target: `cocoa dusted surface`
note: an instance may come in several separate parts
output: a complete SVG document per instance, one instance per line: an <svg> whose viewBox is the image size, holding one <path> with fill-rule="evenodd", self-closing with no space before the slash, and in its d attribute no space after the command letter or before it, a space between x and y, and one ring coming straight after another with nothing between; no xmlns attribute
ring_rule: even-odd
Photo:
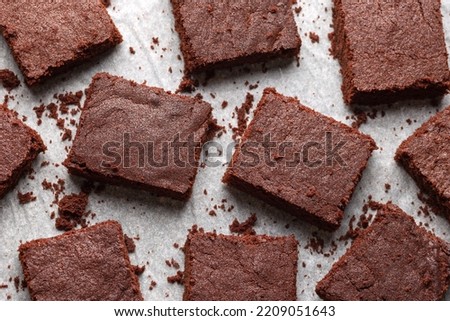
<svg viewBox="0 0 450 321"><path fill-rule="evenodd" d="M376 148L375 142L369 137L354 129L301 105L298 100L278 94L274 89L267 88L258 106L253 120L243 136L241 145L233 157L232 162L223 179L224 182L241 190L264 200L326 230L335 230L340 226L346 206L350 200L372 153ZM268 134L273 144L270 162L267 162L267 149L263 145ZM341 164L334 158L329 161L333 148L341 159ZM330 153L326 154L327 135L331 135ZM292 143L291 147L281 148L283 143ZM306 159L304 158L307 145L310 146ZM240 151L245 147L245 152ZM254 161L257 154L257 162Z"/></svg>
<svg viewBox="0 0 450 321"><path fill-rule="evenodd" d="M338 262L334 264L330 272L317 285L316 292L322 299L335 301L342 300L350 301L350 300L424 301L439 300L443 298L449 286L450 276L450 249L449 245L424 229L417 226L412 218L396 206L390 203L379 209L377 216L371 226L360 233L350 248Z"/></svg>
<svg viewBox="0 0 450 321"><path fill-rule="evenodd" d="M39 153L44 152L46 148L41 138L37 132L27 126L17 118L13 111L9 110L6 106L0 104L0 199L14 187L24 172L31 167L32 163Z"/></svg>
<svg viewBox="0 0 450 321"><path fill-rule="evenodd" d="M222 67L229 67L245 63L255 63L277 57L292 57L298 55L300 51L301 42L292 10L292 0L269 0L251 1L235 0L223 1L171 0L175 21L175 26L181 41L181 50L183 54L185 63L185 73L190 74Z"/></svg>
<svg viewBox="0 0 450 321"><path fill-rule="evenodd" d="M398 148L395 158L407 171L415 180L420 187L431 197L430 201L435 202L440 212L450 220L450 182L449 178L450 170L450 107L447 107L424 124Z"/></svg>
<svg viewBox="0 0 450 321"><path fill-rule="evenodd" d="M64 164L71 174L80 175L90 179L102 181L106 183L143 188L162 196L167 196L182 200L189 198L197 172L202 144L206 141L213 127L212 110L210 105L202 100L168 93L161 89L137 84L122 78L103 73L95 76L88 90L85 105L83 109L78 130L71 150ZM171 144L186 144L190 146L177 149ZM125 147L125 135L129 136L129 148ZM105 144L115 144L110 148L104 150Z"/></svg>
<svg viewBox="0 0 450 321"><path fill-rule="evenodd" d="M22 265L25 278L32 300L43 301L138 301L143 300L138 280L129 259L121 227L119 223L112 221L108 221L84 229L66 233L56 237L31 241L20 246L19 251L19 257Z"/></svg>
<svg viewBox="0 0 450 321"><path fill-rule="evenodd" d="M98 0L44 1L40 0L12 1L3 1L0 13L0 26L3 30L3 34L11 50L13 55L25 78L25 82L31 86L84 61L98 55L122 42L122 37L110 17L104 5Z"/></svg>
<svg viewBox="0 0 450 321"><path fill-rule="evenodd" d="M343 93L345 102L349 104L373 104L388 103L403 99L426 98L434 98L444 95L449 89L450 77L441 11L441 0L386 1L382 0L366 1L334 0L334 36L332 37L333 53L340 60L343 78Z"/></svg>
<svg viewBox="0 0 450 321"><path fill-rule="evenodd" d="M183 299L187 301L297 301L297 293L296 280L297 276L298 244L294 236L281 237L259 236L232 236L218 235L211 233L194 232L188 235L188 239L185 246L185 263L184 280L185 290Z"/></svg>

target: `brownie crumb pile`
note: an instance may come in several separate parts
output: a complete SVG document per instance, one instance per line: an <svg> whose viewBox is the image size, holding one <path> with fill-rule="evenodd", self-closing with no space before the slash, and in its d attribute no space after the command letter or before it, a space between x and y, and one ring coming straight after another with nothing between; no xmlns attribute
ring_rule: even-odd
<svg viewBox="0 0 450 321"><path fill-rule="evenodd" d="M80 225L83 227L87 226L86 218L90 213L85 211L88 203L88 195L83 192L79 194L73 194L64 196L58 203L58 211L59 217L55 220L55 225L58 230L69 231Z"/></svg>
<svg viewBox="0 0 450 321"><path fill-rule="evenodd" d="M241 223L236 219L235 219L229 227L230 231L233 233L241 234L246 235L255 235L256 233L253 227L254 227L255 224L257 220L256 214L253 213L246 221Z"/></svg>

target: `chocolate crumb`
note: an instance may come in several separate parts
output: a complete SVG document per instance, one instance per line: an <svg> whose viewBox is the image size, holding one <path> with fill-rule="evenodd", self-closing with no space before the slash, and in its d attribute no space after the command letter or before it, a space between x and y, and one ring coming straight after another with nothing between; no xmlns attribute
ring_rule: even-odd
<svg viewBox="0 0 450 321"><path fill-rule="evenodd" d="M252 94L248 93L247 93L245 101L240 108L236 107L235 111L237 115L237 121L238 123L237 128L232 129L234 133L233 135L233 139L236 140L236 138L242 136L247 127L248 115L253 105L254 100L254 96Z"/></svg>
<svg viewBox="0 0 450 321"><path fill-rule="evenodd" d="M152 280L150 284L149 289L151 291L157 286L157 282L156 282Z"/></svg>
<svg viewBox="0 0 450 321"><path fill-rule="evenodd" d="M17 277L14 277L14 285L17 293L19 292L20 284L20 280L19 276L15 276Z"/></svg>
<svg viewBox="0 0 450 321"><path fill-rule="evenodd" d="M70 129L66 128L64 128L64 132L61 138L63 142L67 140L67 141L71 141L72 139L72 131Z"/></svg>
<svg viewBox="0 0 450 321"><path fill-rule="evenodd" d="M63 104L66 105L80 105L80 102L83 96L83 92L81 91L79 91L75 93L69 92L62 94L57 95L58 100Z"/></svg>
<svg viewBox="0 0 450 321"><path fill-rule="evenodd" d="M135 274L139 276L143 274L145 270L145 266L132 266Z"/></svg>
<svg viewBox="0 0 450 321"><path fill-rule="evenodd" d="M370 199L370 201L368 203L369 208L374 211L377 211L383 208L384 205L378 202L374 201Z"/></svg>
<svg viewBox="0 0 450 321"><path fill-rule="evenodd" d="M41 119L44 112L45 112L46 106L43 104L39 105L41 106L37 106L33 108L33 111L35 111L35 113L38 119Z"/></svg>
<svg viewBox="0 0 450 321"><path fill-rule="evenodd" d="M391 187L391 185L387 183L385 185L385 192L388 193L390 191Z"/></svg>
<svg viewBox="0 0 450 321"><path fill-rule="evenodd" d="M58 230L64 231L68 231L73 229L79 225L83 227L87 227L86 217L91 213L85 211L88 203L88 195L83 192L79 194L73 194L65 196L59 201L58 206L58 211L59 217L55 220L55 225Z"/></svg>
<svg viewBox="0 0 450 321"><path fill-rule="evenodd" d="M9 92L14 89L18 87L20 84L20 82L17 76L11 71L7 69L3 69L1 70L0 71L0 83L2 83L3 87Z"/></svg>
<svg viewBox="0 0 450 321"><path fill-rule="evenodd" d="M241 234L246 235L255 235L256 233L253 227L254 227L255 224L257 220L256 214L253 213L245 222L241 223L236 219L235 219L229 227L230 231L233 233Z"/></svg>
<svg viewBox="0 0 450 321"><path fill-rule="evenodd" d="M79 194L72 194L64 197L59 203L59 209L60 215L65 216L75 216L80 217L84 215L85 211L88 201L87 195L83 193Z"/></svg>
<svg viewBox="0 0 450 321"><path fill-rule="evenodd" d="M349 222L349 228L347 232L338 239L339 241L343 241L347 242L349 240L353 240L357 237L358 233L353 226L354 222L356 221L356 217L354 216L352 216Z"/></svg>
<svg viewBox="0 0 450 321"><path fill-rule="evenodd" d="M364 112L358 112L356 115L356 120L350 125L354 128L356 128L356 129L361 127L361 125L367 123L368 117L367 119L367 114ZM355 116L351 117L354 118L354 117Z"/></svg>
<svg viewBox="0 0 450 321"><path fill-rule="evenodd" d="M178 269L180 268L180 264L174 259L172 258L170 262L173 268Z"/></svg>
<svg viewBox="0 0 450 321"><path fill-rule="evenodd" d="M177 273L176 275L167 277L167 281L172 284L179 283L177 284L182 284L183 282L184 273L181 271L177 271Z"/></svg>
<svg viewBox="0 0 450 321"><path fill-rule="evenodd" d="M313 32L309 32L309 37L312 43L318 43L320 42L320 38L317 34Z"/></svg>
<svg viewBox="0 0 450 321"><path fill-rule="evenodd" d="M33 192L28 192L23 194L20 192L17 193L17 194L19 201L20 204L23 205L32 202L36 201L36 196L34 196Z"/></svg>
<svg viewBox="0 0 450 321"><path fill-rule="evenodd" d="M198 81L193 79L189 76L184 76L182 80L179 85L179 87L176 92L177 93L191 93L195 91L197 86L198 86Z"/></svg>
<svg viewBox="0 0 450 321"><path fill-rule="evenodd" d="M49 165L51 163L48 161L43 161L40 166L43 167L45 167Z"/></svg>

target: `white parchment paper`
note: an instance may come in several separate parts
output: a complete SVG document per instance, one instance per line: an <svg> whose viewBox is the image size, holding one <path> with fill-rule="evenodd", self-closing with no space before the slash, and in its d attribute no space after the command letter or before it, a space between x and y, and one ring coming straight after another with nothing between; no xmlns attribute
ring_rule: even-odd
<svg viewBox="0 0 450 321"><path fill-rule="evenodd" d="M328 256L305 249L315 231L325 242L324 252L329 252L332 241L346 233L351 216L361 216L363 204L371 194L375 201L386 202L392 200L418 221L425 223L440 237L450 242L450 224L441 217L418 215L419 207L423 205L417 198L418 188L410 177L395 162L393 158L398 145L433 114L450 104L448 96L437 107L426 101L397 103L389 107L378 107L386 112L384 117L379 116L361 127L361 131L372 136L380 148L374 155L346 211L346 216L341 229L332 234L324 232L241 192L232 191L220 182L226 166L200 168L191 200L184 204L164 198L156 198L145 192L109 186L100 194L91 194L88 208L97 214L92 223L112 219L121 222L126 233L131 236L139 236L136 253L131 255L132 263L146 266L146 270L140 278L141 288L146 300L181 300L183 289L180 285L167 284L166 278L177 271L167 266L164 261L173 258L183 266L183 253L173 247L173 242L183 245L189 228L194 224L223 233L229 234L228 226L235 217L243 222L252 212L257 214L256 232L274 235L295 234L300 243L300 260L298 276L298 296L300 300L318 300L314 290L316 284L328 271L333 263L344 253L346 246L342 241L333 255ZM54 183L58 177L66 180L66 193L79 192L82 179L70 177L63 166L54 166L65 159L70 142L62 142L55 121L44 117L40 127L32 107L53 102L53 94L86 89L95 73L104 71L175 92L182 76L183 63L176 57L180 55L178 35L174 31L174 21L169 0L113 0L109 12L124 37L124 43L110 53L74 70L69 74L57 77L38 89L31 90L23 85L11 93L17 97L8 104L10 108L27 117L26 123L40 133L49 149L35 163L35 180L23 178L15 189L0 201L0 283L8 284L8 288L0 290L0 299L29 300L28 290L16 292L11 277L22 276L17 250L21 242L60 234L50 217L53 194L42 189L41 182L45 179ZM245 84L247 80L251 85L259 82L259 87L251 92L258 101L264 88L269 86L288 96L297 96L305 105L348 124L353 121L346 118L353 114L351 109L344 105L340 88L341 80L338 62L330 57L328 35L331 31L331 0L313 1L301 0L302 12L296 17L303 41L300 68L294 63L270 68L266 73L261 72L261 66L252 67L250 73L235 71L221 71L199 91L214 108L214 115L221 125L235 124L234 107L242 104L249 89ZM5 42L0 39L0 68L8 68L21 75ZM444 0L442 10L447 38L447 47L450 46L450 2ZM36 202L20 206L17 196L18 191L24 192L33 191L38 198ZM212 206L222 204L221 199L227 199L226 207L235 206L231 213L216 209L217 217L207 215ZM217 140L225 146L232 143L232 133L229 129L227 133ZM314 45L306 34L313 31L320 36L320 43ZM152 37L158 37L160 43L151 50ZM48 160L52 165L41 168L40 163ZM389 192L385 193L385 182L393 186ZM158 283L153 290L148 290L152 280ZM225 99L230 105L224 109L220 106ZM129 47L134 47L136 54L130 55ZM0 88L2 97L7 92ZM414 121L409 126L407 119Z"/></svg>

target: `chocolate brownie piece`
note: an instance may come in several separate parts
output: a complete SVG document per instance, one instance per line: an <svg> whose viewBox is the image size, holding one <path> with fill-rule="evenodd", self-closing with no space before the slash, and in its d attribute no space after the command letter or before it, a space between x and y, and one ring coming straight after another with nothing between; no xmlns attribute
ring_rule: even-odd
<svg viewBox="0 0 450 321"><path fill-rule="evenodd" d="M19 247L19 257L27 284L32 300L45 301L132 301L143 300L138 280L130 263L122 229L119 223L112 221L107 221L84 229L66 233L52 238L35 240L24 244Z"/></svg>
<svg viewBox="0 0 450 321"><path fill-rule="evenodd" d="M426 98L432 98L441 96L449 90L449 72L447 54L440 8L441 4L440 0L387 1L383 0L365 1L343 0L334 0L334 35L332 43L332 50L334 54L340 61L342 69L343 83L342 88L345 102L349 104L373 104L388 103L403 99Z"/></svg>
<svg viewBox="0 0 450 321"><path fill-rule="evenodd" d="M15 186L22 174L28 170L39 153L44 152L46 148L42 140L37 132L27 126L18 119L16 115L5 106L0 104L0 199Z"/></svg>
<svg viewBox="0 0 450 321"><path fill-rule="evenodd" d="M229 67L245 63L255 63L268 60L274 57L291 57L299 54L301 43L291 6L292 0L271 0L251 1L231 0L227 1L191 0L171 0L175 21L175 27L180 36L182 53L184 57L186 74L190 74L215 69L213 68Z"/></svg>
<svg viewBox="0 0 450 321"><path fill-rule="evenodd" d="M342 300L354 300L423 301L438 300L443 298L449 286L450 276L450 249L449 245L424 229L417 226L413 219L396 206L392 204L386 204L380 209L373 223L355 239L353 244L339 261L334 264L330 272L317 284L316 292L322 299L335 301Z"/></svg>
<svg viewBox="0 0 450 321"><path fill-rule="evenodd" d="M257 236L228 236L209 233L194 232L189 235L185 247L185 263L184 280L185 290L183 299L187 301L293 301L297 300L296 286L298 251L297 242L294 236L283 237Z"/></svg>
<svg viewBox="0 0 450 321"><path fill-rule="evenodd" d="M298 100L283 96L271 88L266 89L256 111L254 119L243 135L241 146L236 150L231 164L224 177L223 181L243 191L247 192L326 230L334 230L338 228L343 217L344 210L358 183L372 153L376 148L375 142L369 137L352 128L301 105Z"/></svg>
<svg viewBox="0 0 450 321"><path fill-rule="evenodd" d="M395 158L407 171L424 191L432 197L432 199L441 209L442 214L447 214L447 217L450 221L450 183L449 179L450 173L450 106L433 117L419 128L414 134L401 144L397 151Z"/></svg>
<svg viewBox="0 0 450 321"><path fill-rule="evenodd" d="M190 196L197 171L202 144L206 141L213 124L211 116L212 110L211 106L202 100L168 93L161 89L149 87L103 73L95 76L87 92L87 97L82 113L78 130L71 150L64 164L71 174L80 175L90 179L116 184L146 189L159 195L185 200Z"/></svg>
<svg viewBox="0 0 450 321"><path fill-rule="evenodd" d="M122 37L110 17L104 5L98 0L92 0L46 1L38 0L16 1L8 0L2 2L2 10L0 10L0 28L25 78L26 83L30 86L34 85L58 73L62 72L111 48L122 42Z"/></svg>

